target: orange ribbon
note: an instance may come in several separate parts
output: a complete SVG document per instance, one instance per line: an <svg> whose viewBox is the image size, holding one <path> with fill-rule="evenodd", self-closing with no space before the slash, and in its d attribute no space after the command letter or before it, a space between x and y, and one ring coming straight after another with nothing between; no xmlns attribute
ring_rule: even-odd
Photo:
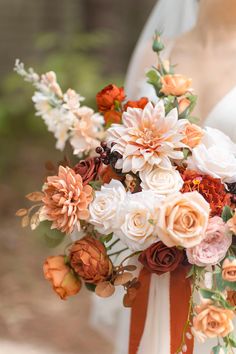
<svg viewBox="0 0 236 354"><path fill-rule="evenodd" d="M186 278L187 272L187 267L180 266L175 271L170 273L170 329L171 333L170 354L175 354L182 341L183 331L188 315L189 305L189 301L191 294L191 285L189 279ZM144 268L140 271L139 280L141 282L141 286L138 292L131 311L130 337L129 342L129 354L136 354L141 340L144 329L147 311L151 274ZM193 339L185 338L187 343L187 350L186 354L193 354Z"/></svg>

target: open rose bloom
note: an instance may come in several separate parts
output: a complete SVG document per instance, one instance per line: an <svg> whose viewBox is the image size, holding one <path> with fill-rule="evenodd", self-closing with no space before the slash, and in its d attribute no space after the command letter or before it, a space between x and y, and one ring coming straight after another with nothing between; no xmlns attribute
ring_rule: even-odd
<svg viewBox="0 0 236 354"><path fill-rule="evenodd" d="M173 67L163 59L150 69L147 77L151 75L157 98L154 103L146 97L141 97L135 101L126 96L124 88L111 83L95 95L99 113L82 104L83 97L70 88L63 94L53 71L40 76L31 70L27 71L18 60L15 69L27 81L32 82L36 90L33 99L37 113L56 138L58 148L63 149L67 141L74 163L67 160L60 163L58 168L49 164L49 172L41 189L26 196L34 205L28 209L20 209L16 214L22 217L22 227L30 223L32 230L43 224L42 234L57 244L61 241L66 242L65 255L49 257L44 263L44 275L58 295L63 299L78 293L82 284L102 298L111 296L119 285L124 288L124 306L135 306L135 296L143 289L138 278L140 268L149 278L152 273L161 278L164 273L170 273L170 301L181 298L182 314L189 313L185 326L179 328L183 341L178 352L186 352L185 338L192 338L188 328L192 325L192 334L202 341L216 337L221 338L220 350L236 345L233 336L233 318L235 310L232 294L236 289L236 253L235 249L236 225L236 145L224 134L217 129L200 127L193 123L192 111L196 102L191 79L173 72ZM182 284L198 294L184 298ZM163 47L157 35L153 49L159 53ZM196 297L201 299L200 305L192 302ZM206 279L209 275L211 280L205 289ZM175 323L182 323L178 317Z"/></svg>

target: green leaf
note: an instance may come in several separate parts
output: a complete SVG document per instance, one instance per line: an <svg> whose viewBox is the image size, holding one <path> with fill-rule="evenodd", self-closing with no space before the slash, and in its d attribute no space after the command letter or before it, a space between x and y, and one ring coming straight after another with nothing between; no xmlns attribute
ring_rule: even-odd
<svg viewBox="0 0 236 354"><path fill-rule="evenodd" d="M212 348L212 354L220 354L222 353L222 349L223 350L225 354L227 353L227 350L225 346L221 346L220 344Z"/></svg>
<svg viewBox="0 0 236 354"><path fill-rule="evenodd" d="M211 290L207 289L200 288L202 289L199 290L203 298L208 299L212 299L215 294L215 292Z"/></svg>
<svg viewBox="0 0 236 354"><path fill-rule="evenodd" d="M112 239L113 235L113 233L109 233L111 234L101 236L99 239L102 243L107 243Z"/></svg>
<svg viewBox="0 0 236 354"><path fill-rule="evenodd" d="M236 282L230 282L223 279L222 276L221 272L215 275L216 279L217 287L219 291L223 291L227 288L229 288L236 291Z"/></svg>
<svg viewBox="0 0 236 354"><path fill-rule="evenodd" d="M151 69L146 74L147 80L148 78L147 82L153 86L156 92L157 96L161 95L160 94L160 90L162 86L160 80L160 76L157 70Z"/></svg>
<svg viewBox="0 0 236 354"><path fill-rule="evenodd" d="M102 183L99 179L98 181L90 181L89 184L94 190L100 190L101 188Z"/></svg>
<svg viewBox="0 0 236 354"><path fill-rule="evenodd" d="M43 240L49 248L53 248L58 246L64 240L65 236L65 234L56 229L51 229L51 225L52 223L48 221L43 221L45 222L41 222L37 229L37 233L41 236Z"/></svg>
<svg viewBox="0 0 236 354"><path fill-rule="evenodd" d="M229 206L225 206L223 209L221 216L224 222L226 222L230 219L231 219L233 215L233 211L232 210Z"/></svg>
<svg viewBox="0 0 236 354"><path fill-rule="evenodd" d="M89 283L85 283L85 285L88 290L92 292L95 292L96 285L94 284Z"/></svg>
<svg viewBox="0 0 236 354"><path fill-rule="evenodd" d="M190 153L191 153L189 149L187 148L183 148L183 153L185 161L186 160Z"/></svg>

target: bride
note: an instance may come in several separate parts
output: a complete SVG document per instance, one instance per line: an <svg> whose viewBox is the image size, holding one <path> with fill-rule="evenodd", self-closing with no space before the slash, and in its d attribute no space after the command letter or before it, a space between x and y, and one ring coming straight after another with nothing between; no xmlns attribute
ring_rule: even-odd
<svg viewBox="0 0 236 354"><path fill-rule="evenodd" d="M142 33L135 50L130 64L126 80L126 91L129 99L137 99L142 96L148 96L151 100L155 97L152 87L145 82L145 70L149 68L156 63L156 56L152 51L152 36L156 29L162 33L162 37L166 40L164 59L170 58L172 64L178 64L176 72L192 78L195 92L198 96L198 103L194 113L199 117L201 125L206 125L219 129L229 136L236 144L236 71L235 67L236 49L236 0L159 0L152 13ZM154 274L151 279L147 315L143 333L137 354L170 354L170 326L169 303L169 274L158 276ZM116 354L128 354L129 311L124 309L123 318L120 322L120 333L117 343ZM195 339L194 354L210 354L211 348L215 345L215 341L209 341L205 344L199 344Z"/></svg>

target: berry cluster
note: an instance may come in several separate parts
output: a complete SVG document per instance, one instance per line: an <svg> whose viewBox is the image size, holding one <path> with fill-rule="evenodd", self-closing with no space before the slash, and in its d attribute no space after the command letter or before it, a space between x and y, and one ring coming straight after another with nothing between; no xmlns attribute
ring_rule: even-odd
<svg viewBox="0 0 236 354"><path fill-rule="evenodd" d="M97 147L95 151L101 156L95 158L107 165L111 164L114 168L118 159L122 158L122 156L119 152L115 151L111 151L111 148L108 147L106 142L104 141L102 141L100 145L100 146ZM112 147L116 144L112 142L111 147Z"/></svg>

